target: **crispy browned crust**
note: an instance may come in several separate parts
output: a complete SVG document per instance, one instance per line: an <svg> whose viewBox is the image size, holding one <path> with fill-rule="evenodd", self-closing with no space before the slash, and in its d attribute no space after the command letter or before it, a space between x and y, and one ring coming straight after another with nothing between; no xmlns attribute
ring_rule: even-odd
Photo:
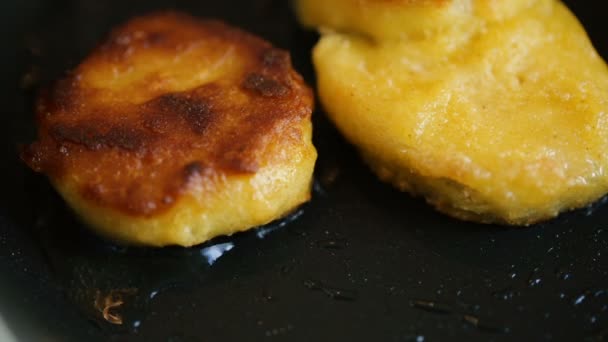
<svg viewBox="0 0 608 342"><path fill-rule="evenodd" d="M40 95L37 106L38 140L23 149L22 158L32 169L48 174L53 180L75 182L84 198L133 216L150 216L168 209L187 191L192 177L203 177L213 181L227 175L253 174L261 167L282 161L289 157L265 155L264 151L269 144L302 144L300 124L309 119L312 111L312 95L300 76L292 69L289 54L250 34L217 21L196 19L187 15L173 12L163 12L136 18L115 30L81 65ZM110 81L102 87L95 83L95 75L126 71L151 58L172 68L174 56L185 53L206 59L210 70L221 69L219 77L181 89L173 83L173 79L156 70L116 89ZM202 71L193 66L192 73Z"/></svg>

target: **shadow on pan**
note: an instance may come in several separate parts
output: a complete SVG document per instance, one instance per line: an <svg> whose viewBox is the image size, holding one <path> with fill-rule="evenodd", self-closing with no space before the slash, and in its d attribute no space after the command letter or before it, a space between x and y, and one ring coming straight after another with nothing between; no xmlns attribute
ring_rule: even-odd
<svg viewBox="0 0 608 342"><path fill-rule="evenodd" d="M295 66L311 84L315 84L309 56L317 37L298 28L285 0L208 2L198 1L80 1L25 0L3 2L4 41L8 48L2 56L4 115L0 118L3 192L0 202L0 309L14 332L22 341L104 341L297 340L339 340L422 341L442 339L493 340L603 340L608 338L608 211L599 204L590 209L568 214L557 220L525 230L514 230L463 223L438 214L427 206L377 181L319 111L315 115L315 143L320 152L314 199L290 219L228 238L220 238L191 249L170 248L161 250L119 247L88 234L43 178L28 171L16 158L16 145L33 139L32 104L36 86L57 77L78 62L111 27L130 16L170 6L204 17L218 17L253 32L292 52ZM579 15L603 56L608 56L608 44L603 43L607 27L598 6L572 1L572 9Z"/></svg>

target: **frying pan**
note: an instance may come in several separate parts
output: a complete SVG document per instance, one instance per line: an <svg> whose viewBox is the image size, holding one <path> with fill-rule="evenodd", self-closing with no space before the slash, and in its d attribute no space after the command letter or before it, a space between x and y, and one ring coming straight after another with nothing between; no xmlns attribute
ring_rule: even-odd
<svg viewBox="0 0 608 342"><path fill-rule="evenodd" d="M242 234L217 239L195 248L144 249L119 247L93 236L78 222L43 177L33 174L17 159L17 146L34 138L32 103L37 87L52 80L77 63L111 27L134 15L170 7L202 17L216 17L251 31L292 52L294 64L312 86L315 82L309 56L317 34L300 30L285 0L235 1L180 1L8 0L1 3L4 48L0 57L2 73L1 158L0 178L3 184L0 199L0 311L10 329L20 341L222 341L241 340L305 341L564 340L607 340L608 336L608 209L601 203L524 230L459 222L437 213L422 202L379 182L360 161L357 155L327 121L320 107L314 114L315 143L320 153L313 200L288 220ZM604 57L608 57L607 24L598 2L568 1Z"/></svg>

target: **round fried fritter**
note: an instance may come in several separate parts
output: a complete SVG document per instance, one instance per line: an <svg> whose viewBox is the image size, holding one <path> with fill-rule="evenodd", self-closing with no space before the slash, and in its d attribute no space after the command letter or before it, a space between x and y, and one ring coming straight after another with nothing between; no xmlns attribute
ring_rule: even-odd
<svg viewBox="0 0 608 342"><path fill-rule="evenodd" d="M270 222L287 214L308 199L316 154L311 138L312 93L292 67L289 54L252 35L217 21L198 20L185 14L164 12L135 18L117 29L78 67L40 96L37 107L39 139L24 150L22 158L35 170L47 174L57 189L76 212L88 223L104 235L122 242L159 246L170 245L192 246L219 235L226 235Z"/></svg>
<svg viewBox="0 0 608 342"><path fill-rule="evenodd" d="M375 17L373 10L366 18L373 23L355 33L326 30L314 51L320 97L329 116L345 136L361 150L363 156L380 178L416 195L422 196L441 211L462 219L488 223L526 225L557 216L559 212L584 206L608 192L608 133L608 69L593 47L580 24L564 5L554 0L526 1L524 6L503 15L487 16L487 6L493 3L498 11L503 1L376 1L338 0L319 3L317 11L329 11L332 5L350 6L334 11L339 18L358 12L363 5L381 8L392 5L394 18L410 13L435 13L430 18L413 16L404 24L402 37L360 34L364 29L376 30L373 24L384 25L384 16ZM428 36L409 35L419 22L424 29L428 20L439 20L436 27L450 27L454 8L466 3L471 6L461 8L461 14L472 18L461 31L456 24L451 30L427 31ZM307 23L334 25L328 18L301 14ZM312 8L315 0L301 0L299 8ZM351 27L358 24L350 18L343 21Z"/></svg>

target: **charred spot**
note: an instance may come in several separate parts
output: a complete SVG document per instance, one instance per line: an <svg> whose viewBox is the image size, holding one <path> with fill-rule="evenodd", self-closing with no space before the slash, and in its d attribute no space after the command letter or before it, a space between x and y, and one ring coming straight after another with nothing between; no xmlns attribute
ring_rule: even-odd
<svg viewBox="0 0 608 342"><path fill-rule="evenodd" d="M106 146L119 148L131 151L135 151L144 148L148 138L146 134L139 130L126 127L113 127L106 133L98 136L100 141Z"/></svg>
<svg viewBox="0 0 608 342"><path fill-rule="evenodd" d="M149 127L154 130L159 131L165 130L167 125L171 122L170 118L177 116L181 117L195 134L203 134L212 121L213 115L212 106L205 100L197 98L193 99L189 95L169 94L160 97L154 101L151 108L154 113L146 122Z"/></svg>
<svg viewBox="0 0 608 342"><path fill-rule="evenodd" d="M61 124L56 124L50 128L50 134L58 143L67 142L83 146L89 150L96 151L106 148L116 148L128 151L139 151L145 148L151 137L143 131L133 128L127 127L113 126L105 132L100 131L93 122L89 124L82 124L74 126L69 126Z"/></svg>
<svg viewBox="0 0 608 342"><path fill-rule="evenodd" d="M264 97L281 97L287 95L289 92L290 88L282 83L273 79L258 73L252 73L247 75L242 85L244 89L255 93Z"/></svg>
<svg viewBox="0 0 608 342"><path fill-rule="evenodd" d="M80 145L83 145L87 148L91 150L98 150L100 146L99 142L95 140L96 133L88 127L70 127L62 124L58 124L51 127L49 131L50 135L59 143L61 143L65 141Z"/></svg>
<svg viewBox="0 0 608 342"><path fill-rule="evenodd" d="M199 176L203 173L204 169L203 163L196 161L189 163L184 166L182 171L184 180L187 184L192 178Z"/></svg>
<svg viewBox="0 0 608 342"><path fill-rule="evenodd" d="M274 68L288 69L291 63L290 56L288 52L280 49L275 48L271 48L264 51L262 55L262 62L265 67Z"/></svg>
<svg viewBox="0 0 608 342"><path fill-rule="evenodd" d="M210 106L204 102L190 102L190 106L187 107L181 114L182 116L190 126L193 132L197 134L201 134L204 133L209 124L212 113Z"/></svg>

